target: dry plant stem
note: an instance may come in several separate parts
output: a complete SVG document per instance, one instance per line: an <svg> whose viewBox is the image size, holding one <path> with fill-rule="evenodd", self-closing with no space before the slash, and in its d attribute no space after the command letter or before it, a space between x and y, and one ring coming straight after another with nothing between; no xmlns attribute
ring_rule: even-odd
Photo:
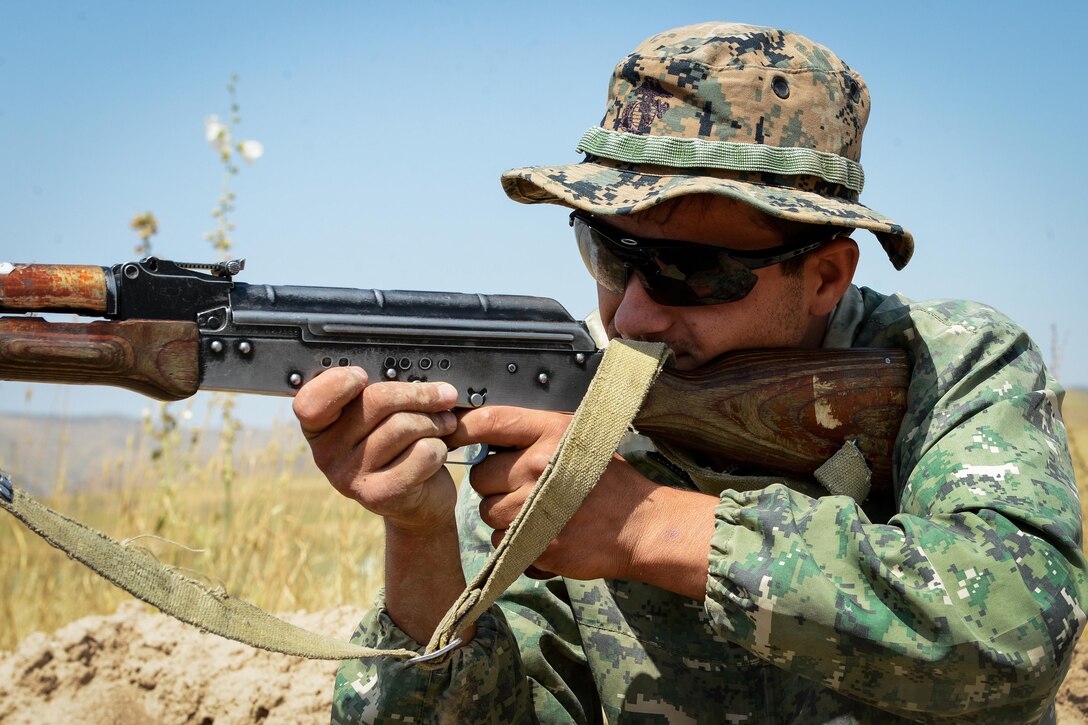
<svg viewBox="0 0 1088 725"><path fill-rule="evenodd" d="M460 556L456 525L452 518L442 528L435 530L406 529L386 519L386 607L389 615L402 630L421 645L427 643L445 614L466 587ZM460 634L464 641L471 639L475 633L475 624Z"/></svg>

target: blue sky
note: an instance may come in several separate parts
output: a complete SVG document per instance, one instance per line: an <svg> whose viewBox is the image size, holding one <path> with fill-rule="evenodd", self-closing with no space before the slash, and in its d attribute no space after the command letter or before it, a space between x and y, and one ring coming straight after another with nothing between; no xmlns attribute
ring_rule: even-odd
<svg viewBox="0 0 1088 725"><path fill-rule="evenodd" d="M227 81L236 72L242 119L236 136L261 140L266 156L237 176L236 252L248 260L243 280L253 282L531 294L556 298L578 317L592 309L595 298L560 209L508 202L497 181L500 171L518 165L576 161L574 147L583 131L600 120L610 68L645 37L666 28L706 20L733 20L792 28L828 45L867 78L874 104L863 153L867 182L862 201L904 224L917 238L916 257L904 272L894 272L872 237L863 233L859 283L916 298L963 297L989 302L1023 324L1051 358L1052 339L1059 341L1059 375L1067 385L1088 386L1088 329L1081 316L1088 300L1082 211L1085 205L1084 86L1078 34L1088 25L1084 3L813 3L719 4L709 11L706 2L542 3L242 3L198 2L6 2L0 10L0 261L111 264L133 258L136 238L127 225L134 213L152 210L161 222L155 253L194 262L216 257L202 235L209 230L223 174L202 133L205 115L229 116ZM137 414L149 401L125 391L0 383L0 411ZM240 404L249 422L288 417L286 403L247 399Z"/></svg>

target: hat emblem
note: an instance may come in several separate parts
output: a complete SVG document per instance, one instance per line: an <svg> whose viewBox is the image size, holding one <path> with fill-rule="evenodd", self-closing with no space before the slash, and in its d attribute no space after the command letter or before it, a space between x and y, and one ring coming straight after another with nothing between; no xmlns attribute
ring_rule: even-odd
<svg viewBox="0 0 1088 725"><path fill-rule="evenodd" d="M668 94L663 91L654 79L645 79L641 85L632 91L633 99L626 105L618 116L615 130L644 135L649 133L654 122L669 110Z"/></svg>

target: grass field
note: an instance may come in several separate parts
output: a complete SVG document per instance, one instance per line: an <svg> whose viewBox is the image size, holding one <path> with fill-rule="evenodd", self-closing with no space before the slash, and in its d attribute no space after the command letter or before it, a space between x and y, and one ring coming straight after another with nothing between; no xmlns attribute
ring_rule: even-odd
<svg viewBox="0 0 1088 725"><path fill-rule="evenodd" d="M56 495L46 502L65 513L148 550L162 561L270 611L318 610L342 604L367 607L382 580L382 528L379 520L333 492L313 465L296 465L310 456L297 432L288 427L262 450L246 451L246 456L211 456L175 435L161 435L157 456L145 456L143 464L103 463L98 493ZM51 631L82 616L113 612L118 603L129 596L44 543L9 516L0 516L0 649L9 650L33 631ZM1065 414L1078 483L1082 488L1082 513L1088 521L1088 498L1083 492L1088 480L1088 391L1072 391L1066 399Z"/></svg>
<svg viewBox="0 0 1088 725"><path fill-rule="evenodd" d="M367 606L382 581L382 522L334 492L314 466L295 463L310 456L297 430L287 429L262 450L248 451L230 466L174 435L160 442L157 455L136 466L126 454L127 465L104 463L95 493L54 495L44 502L121 540L127 539L190 576L272 611L318 610L345 603ZM0 517L0 649L11 649L32 631L49 631L86 615L112 612L128 595L54 549L5 514Z"/></svg>

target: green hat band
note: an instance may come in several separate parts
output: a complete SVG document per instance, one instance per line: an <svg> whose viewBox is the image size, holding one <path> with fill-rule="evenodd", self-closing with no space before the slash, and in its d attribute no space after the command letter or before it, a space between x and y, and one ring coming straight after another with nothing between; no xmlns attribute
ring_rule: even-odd
<svg viewBox="0 0 1088 725"><path fill-rule="evenodd" d="M700 139L643 135L592 127L583 136L576 151L625 163L659 165L682 168L708 168L789 175L812 175L832 183L839 184L860 193L864 185L864 172L860 164L837 155L808 148L771 146Z"/></svg>

